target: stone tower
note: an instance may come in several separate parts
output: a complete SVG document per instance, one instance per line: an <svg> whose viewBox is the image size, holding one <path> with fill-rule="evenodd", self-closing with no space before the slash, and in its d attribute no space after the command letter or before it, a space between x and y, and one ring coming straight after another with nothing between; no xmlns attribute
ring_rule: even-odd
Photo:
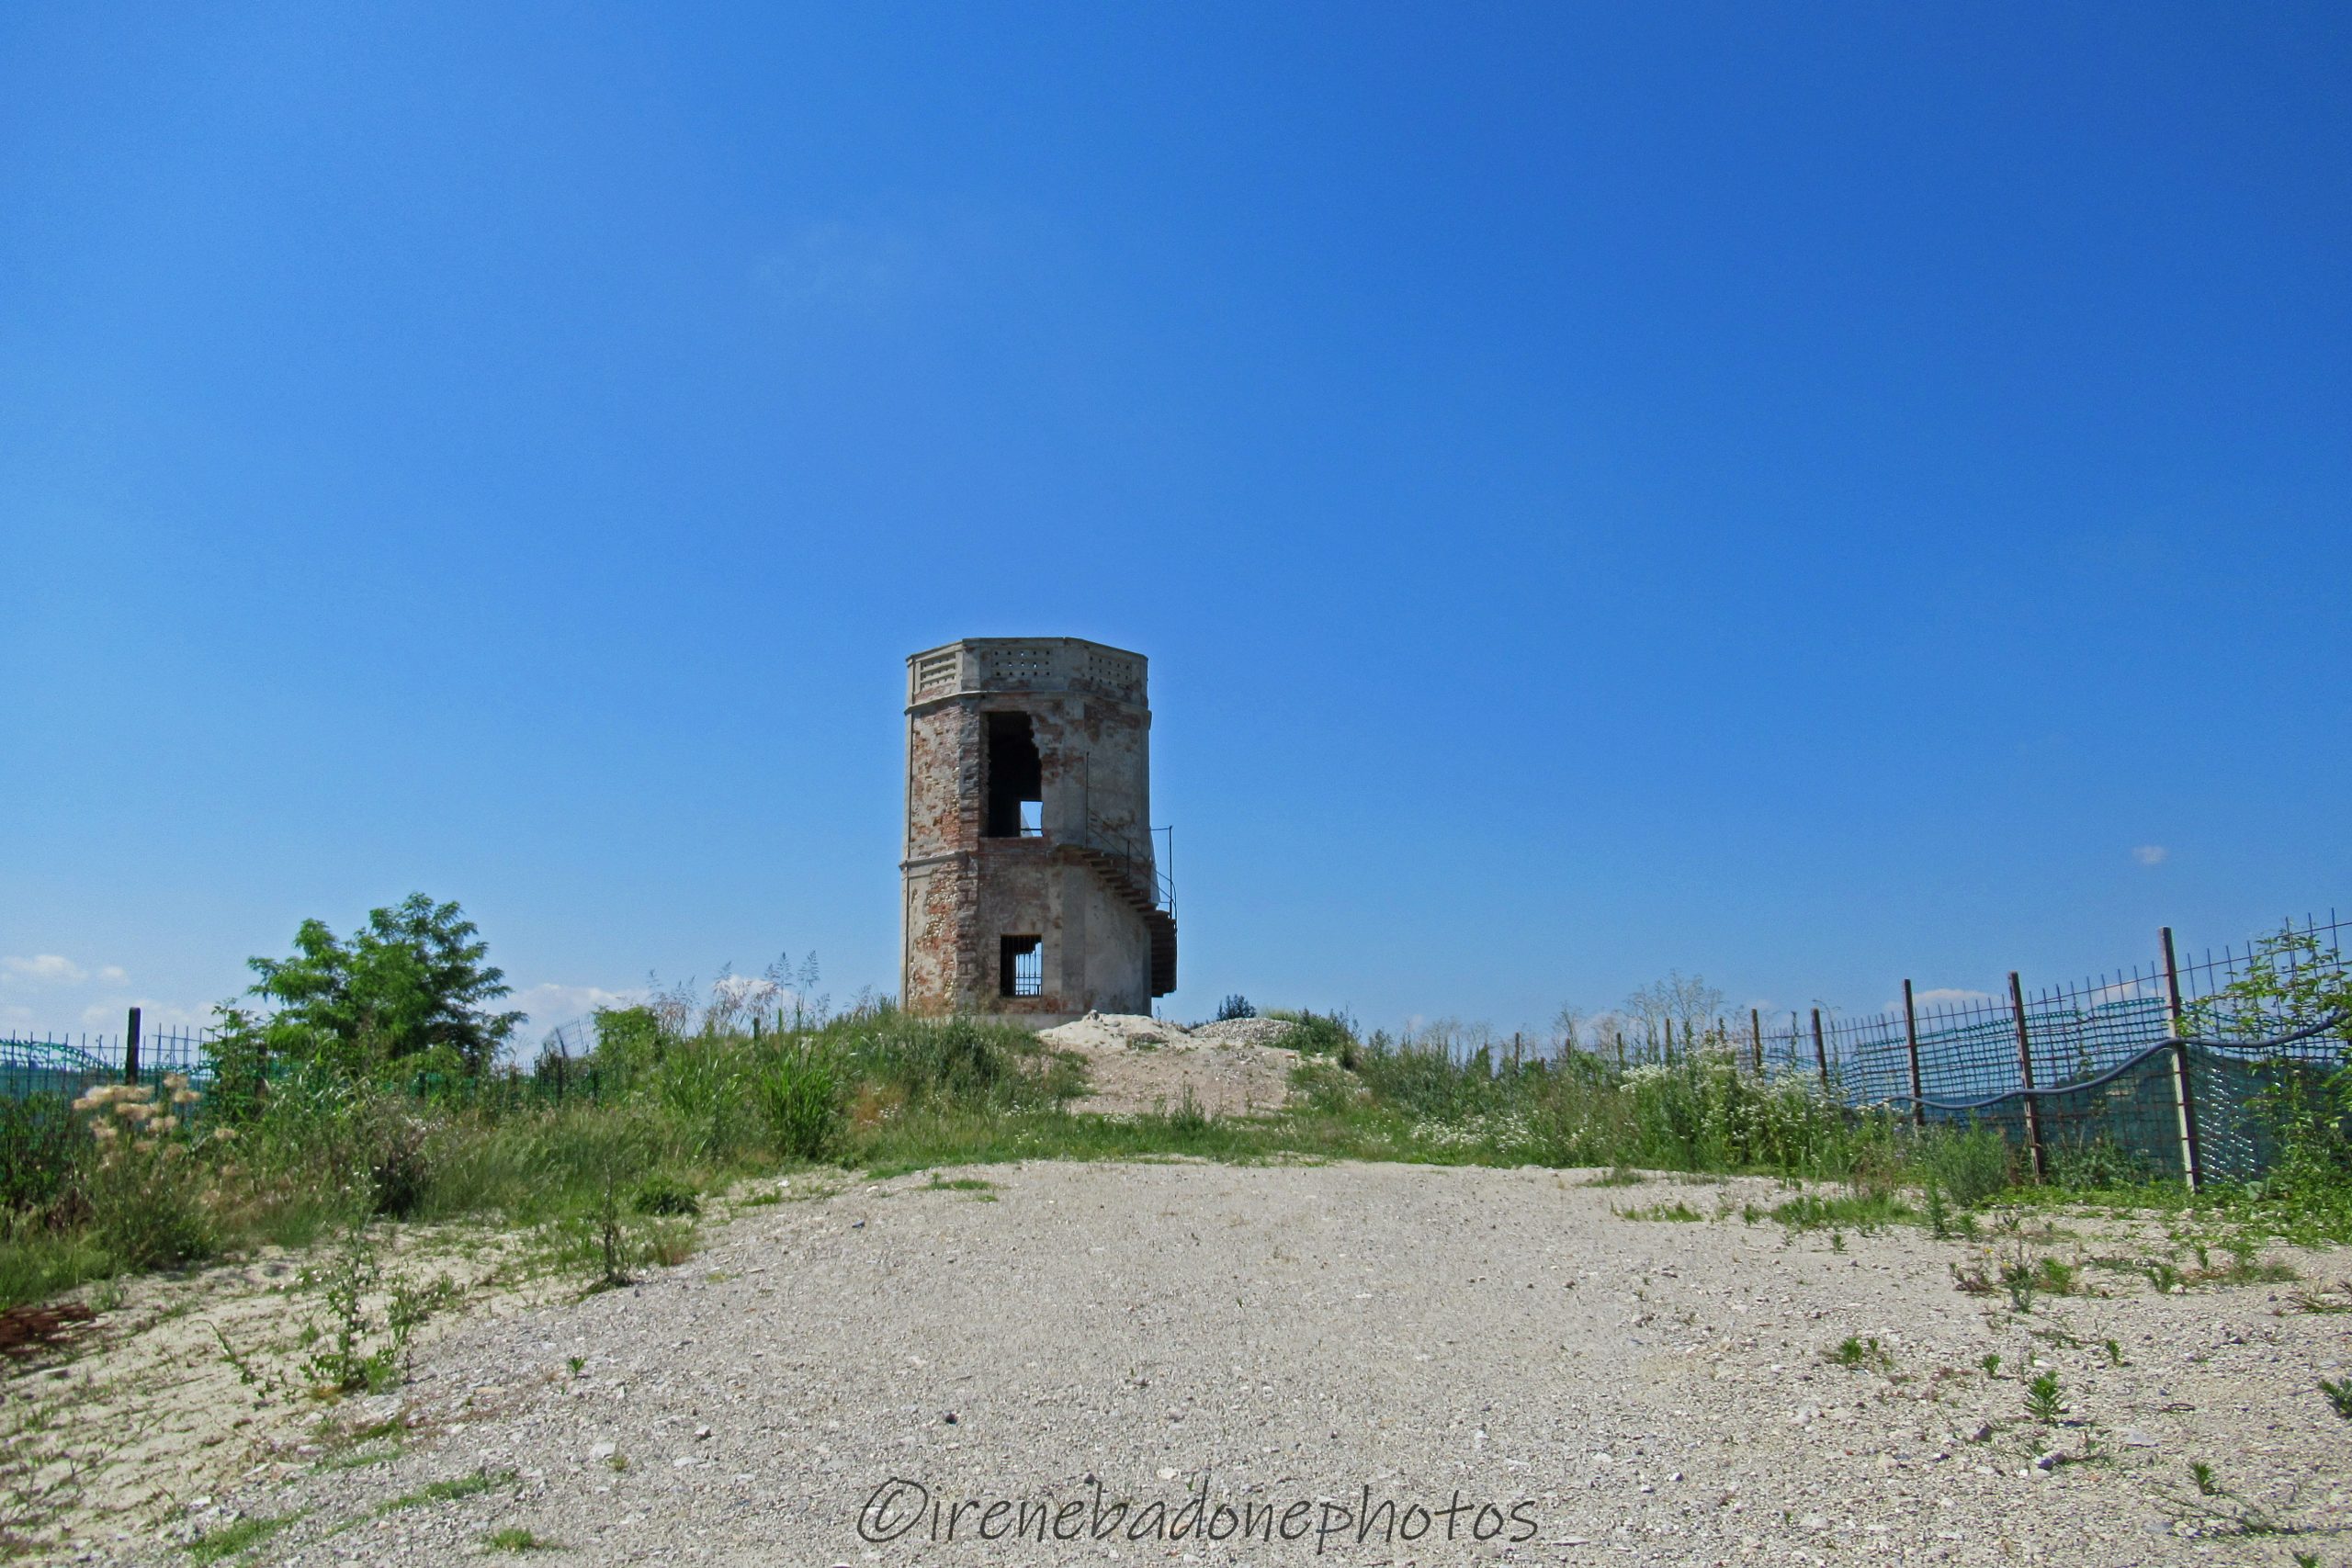
<svg viewBox="0 0 2352 1568"><path fill-rule="evenodd" d="M1150 826L1146 660L1136 654L1073 638L969 638L909 658L907 821L904 850L900 998L911 1012L1006 1014L1040 1028L1095 1011L1140 1014L1176 986L1176 932L1172 892L1161 871Z"/></svg>

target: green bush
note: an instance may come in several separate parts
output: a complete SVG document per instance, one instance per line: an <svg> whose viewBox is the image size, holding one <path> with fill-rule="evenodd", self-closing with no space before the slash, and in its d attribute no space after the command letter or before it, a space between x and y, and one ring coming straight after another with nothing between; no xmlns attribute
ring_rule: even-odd
<svg viewBox="0 0 2352 1568"><path fill-rule="evenodd" d="M1283 1047L1308 1055L1325 1055L1342 1057L1351 1056L1357 1045L1354 1021L1343 1012L1318 1014L1309 1010L1271 1010L1264 1016L1295 1026L1279 1043Z"/></svg>
<svg viewBox="0 0 2352 1568"><path fill-rule="evenodd" d="M1443 1034L1396 1043L1380 1031L1357 1052L1356 1072L1375 1100L1410 1116L1435 1121L1458 1122L1500 1109L1505 1093L1493 1076L1490 1061L1482 1054L1460 1055Z"/></svg>
<svg viewBox="0 0 2352 1568"><path fill-rule="evenodd" d="M2101 1136L2055 1143L2046 1149L2050 1180L2058 1187L2083 1190L2102 1190L2138 1186L2159 1179L2160 1175L2145 1156Z"/></svg>
<svg viewBox="0 0 2352 1568"><path fill-rule="evenodd" d="M1946 1127L1930 1129L1919 1136L1914 1160L1927 1180L1932 1182L1953 1202L1964 1208L1974 1208L2013 1185L2015 1154L2006 1137L1995 1128L1972 1123L1964 1129Z"/></svg>
<svg viewBox="0 0 2352 1568"><path fill-rule="evenodd" d="M627 1009L600 1009L593 1015L597 1042L590 1061L601 1085L623 1093L639 1076L650 1070L663 1055L665 1041L659 1018L650 1008L638 1007Z"/></svg>

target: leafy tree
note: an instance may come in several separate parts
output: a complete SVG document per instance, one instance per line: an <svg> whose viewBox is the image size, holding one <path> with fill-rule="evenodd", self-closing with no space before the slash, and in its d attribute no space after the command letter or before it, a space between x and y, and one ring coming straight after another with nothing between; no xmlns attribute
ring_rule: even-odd
<svg viewBox="0 0 2352 1568"><path fill-rule="evenodd" d="M295 953L285 959L254 957L248 965L260 978L250 991L278 1005L262 1030L268 1053L280 1060L316 1061L356 1077L423 1070L480 1077L524 1013L486 1011L486 1005L511 994L501 969L484 964L488 947L455 902L438 904L418 892L395 907L376 908L348 940L339 939L322 920L304 920L295 935Z"/></svg>

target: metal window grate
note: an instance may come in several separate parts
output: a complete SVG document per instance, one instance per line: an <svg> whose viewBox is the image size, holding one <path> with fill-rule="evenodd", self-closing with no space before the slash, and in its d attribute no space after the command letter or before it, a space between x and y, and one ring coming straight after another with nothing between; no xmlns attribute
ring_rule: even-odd
<svg viewBox="0 0 2352 1568"><path fill-rule="evenodd" d="M1001 942L1000 995L1010 998L1035 998L1043 995L1043 945L1041 936L1008 936L1002 938Z"/></svg>

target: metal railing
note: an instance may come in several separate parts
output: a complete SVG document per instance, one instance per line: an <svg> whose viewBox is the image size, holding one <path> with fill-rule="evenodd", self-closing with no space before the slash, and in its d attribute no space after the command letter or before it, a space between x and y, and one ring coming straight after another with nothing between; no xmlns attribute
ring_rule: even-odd
<svg viewBox="0 0 2352 1568"><path fill-rule="evenodd" d="M1168 861L1152 852L1157 841L1169 844L1168 858L1172 860L1172 827L1148 828L1139 844L1132 829L1110 824L1090 815L1081 834L1054 834L1054 842L1091 851L1115 862L1121 874L1134 886L1148 893L1154 906L1174 919L1176 907L1174 884L1166 868Z"/></svg>

